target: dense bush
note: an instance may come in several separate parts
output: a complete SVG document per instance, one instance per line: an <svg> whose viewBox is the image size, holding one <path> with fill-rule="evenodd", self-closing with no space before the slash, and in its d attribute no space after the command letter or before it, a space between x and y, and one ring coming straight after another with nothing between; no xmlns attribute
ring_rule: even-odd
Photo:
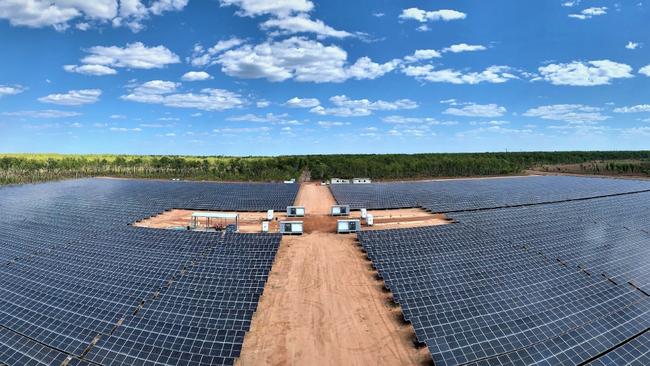
<svg viewBox="0 0 650 366"><path fill-rule="evenodd" d="M340 155L318 155L269 157L177 156L90 155L26 154L9 154L0 156L0 184L31 182L80 177L101 176L155 178L176 178L202 180L276 181L299 177L308 171L313 179L325 179L333 177L368 177L376 179L397 179L518 174L525 170L536 166L558 164L577 164L599 160L612 162L603 166L614 171L648 174L648 163L643 159L650 159L650 151L617 152L533 152L499 153L432 154Z"/></svg>

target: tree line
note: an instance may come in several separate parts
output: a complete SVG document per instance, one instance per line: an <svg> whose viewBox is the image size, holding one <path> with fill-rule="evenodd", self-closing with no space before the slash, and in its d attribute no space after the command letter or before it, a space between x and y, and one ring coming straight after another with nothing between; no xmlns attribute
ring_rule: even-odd
<svg viewBox="0 0 650 366"><path fill-rule="evenodd" d="M71 178L104 176L142 178L174 178L198 180L235 181L279 181L293 178L297 179L308 170L312 179L367 177L375 179L410 179L432 177L458 177L518 174L525 170L545 165L562 164L577 164L595 161L609 161L605 167L618 171L648 173L648 162L650 158L650 151L576 151L572 152L523 152L489 153L426 154L340 155L311 155L264 157L190 156L87 155L31 154L10 154L0 155L0 184L26 183Z"/></svg>

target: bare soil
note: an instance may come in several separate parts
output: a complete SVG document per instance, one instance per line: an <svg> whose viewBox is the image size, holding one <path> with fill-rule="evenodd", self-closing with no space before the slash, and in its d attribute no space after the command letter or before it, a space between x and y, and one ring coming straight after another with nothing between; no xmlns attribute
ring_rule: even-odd
<svg viewBox="0 0 650 366"><path fill-rule="evenodd" d="M236 362L238 366L279 365L416 365L431 362L426 348L416 348L412 342L415 336L412 326L403 323L400 309L391 305L389 294L382 291L383 282L376 280L375 274L358 245L355 235L336 235L318 224L335 222L336 218L327 216L335 201L327 187L316 184L303 184L295 204L308 207L305 224L314 226L306 235L295 237L284 237L282 241L250 331L246 335L240 359Z"/></svg>
<svg viewBox="0 0 650 366"><path fill-rule="evenodd" d="M191 215L196 212L208 212L210 211L192 210L187 210L173 209L175 210L166 211L158 215L142 221L133 224L133 226L142 227L164 229L171 229L179 227L185 227L191 224ZM266 212L237 212L239 215L239 231L245 233L257 233L261 232L262 223L266 218ZM285 213L275 213L274 215L277 219L270 222L270 231L276 233L279 229L278 219L279 220L283 220L287 218ZM200 219L201 225L205 225L205 221ZM226 223L234 223L234 221L229 221ZM214 221L212 223L218 223Z"/></svg>

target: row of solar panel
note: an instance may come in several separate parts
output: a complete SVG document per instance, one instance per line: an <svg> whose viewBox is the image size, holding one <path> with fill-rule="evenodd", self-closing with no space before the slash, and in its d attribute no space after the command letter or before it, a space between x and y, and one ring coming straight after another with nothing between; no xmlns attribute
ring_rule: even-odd
<svg viewBox="0 0 650 366"><path fill-rule="evenodd" d="M338 203L350 205L354 209L381 209L422 207L433 212L449 212L513 206L581 199L592 197L615 195L650 190L650 182L639 180L625 180L560 176L539 176L537 177L527 177L495 179L436 181L395 183L377 183L362 185L332 185L331 189Z"/></svg>
<svg viewBox="0 0 650 366"><path fill-rule="evenodd" d="M192 359L206 356L212 362L231 363L241 343L241 332L247 330L280 240L278 236L229 234L222 238L219 234L168 231L130 227L128 223L173 207L182 207L201 195L210 209L229 209L232 202L245 203L239 210L262 210L285 207L293 202L298 187L294 185L218 184L118 181L88 179L83 180L0 188L0 203L0 286L0 326L15 343L0 344L0 362L11 366L37 364L57 365L62 357L73 355L70 365L87 364L86 360L74 359L87 349L97 335L101 335L99 344L87 356L97 357L94 352L111 352L114 358L101 361L119 364L129 357L111 346L123 334L150 332L143 346L146 350L157 342L155 335L173 337L181 328L187 333L176 341L193 337L195 346L190 352ZM218 351L212 344L214 332L222 335L221 343L230 345L232 352ZM184 360L188 353L180 348L163 350L164 355L181 352ZM136 316L132 315L141 304L145 305ZM176 342L163 347L182 347Z"/></svg>
<svg viewBox="0 0 650 366"><path fill-rule="evenodd" d="M586 201L561 203L495 210L490 212L456 213L450 215L456 220L472 226L481 231L490 233L513 243L526 246L530 249L560 261L574 268L579 268L593 274L604 275L618 283L631 283L650 294L650 232L646 231L650 216L650 193L638 193L623 196L591 199Z"/></svg>
<svg viewBox="0 0 650 366"><path fill-rule="evenodd" d="M437 365L458 364L483 360L506 362L502 355L519 355L518 363L530 364L544 361L546 357L558 357L552 364L585 361L607 350L608 343L586 343L595 348L590 352L573 354L560 342L581 341L592 325L600 329L613 320L620 320L614 328L623 328L638 333L643 325L637 320L650 316L650 301L646 295L628 286L618 286L598 276L590 276L576 268L569 268L554 259L545 257L514 242L510 242L467 225L460 223L441 227L365 232L359 234L360 242L403 311L405 318L413 324L418 340L426 343ZM552 353L541 347L537 353L532 352L540 343L552 348ZM576 339L568 340L561 337L575 330ZM624 316L629 313L637 314L629 324Z"/></svg>

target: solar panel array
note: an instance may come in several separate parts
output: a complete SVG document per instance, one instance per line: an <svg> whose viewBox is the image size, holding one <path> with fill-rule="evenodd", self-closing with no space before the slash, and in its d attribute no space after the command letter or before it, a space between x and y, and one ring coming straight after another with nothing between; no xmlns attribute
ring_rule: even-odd
<svg viewBox="0 0 650 366"><path fill-rule="evenodd" d="M475 362L482 364L531 364L537 363L577 365L605 352L650 327L650 297L632 287L613 283L600 276L593 276L488 233L479 231L470 226L460 223L452 225L424 228L363 232L359 234L360 242L403 311L404 318L413 325L418 341L426 344L436 365L454 365Z"/></svg>
<svg viewBox="0 0 650 366"><path fill-rule="evenodd" d="M525 189L519 183L531 178L500 181L515 182L511 201L505 196L482 198L468 205L476 193L467 193L451 211L465 207L467 211L449 213L456 223L450 225L396 230L366 231L358 234L361 245L401 309L405 319L413 325L418 341L426 344L436 365L508 365L515 364L574 365L586 363L597 365L624 364L647 365L650 355L647 335L650 326L650 192L630 190L641 188L636 181L553 177L563 182L558 187L539 187L536 183L528 187L542 190L530 192L530 199L525 199ZM584 182L598 182L596 191L589 184L570 188L562 195L551 194L545 199L541 195ZM456 192L460 195L467 186L462 180Z"/></svg>
<svg viewBox="0 0 650 366"><path fill-rule="evenodd" d="M453 213L450 217L473 227L490 233L511 242L516 243L575 268L579 268L592 274L604 276L619 284L631 283L650 294L650 216L650 194L645 192L612 197L596 198L590 200L539 205L477 212Z"/></svg>
<svg viewBox="0 0 650 366"><path fill-rule="evenodd" d="M294 202L296 187L285 185L182 183L92 179L0 188L0 344L0 363L12 366L35 365L95 365L181 365L232 364L237 357L269 272L281 238L278 234L224 234L160 230L132 227L129 223L174 207L196 207L195 196L204 196L203 208L215 210L232 210L234 202L244 203L242 210L263 210L285 206Z"/></svg>
<svg viewBox="0 0 650 366"><path fill-rule="evenodd" d="M524 205L572 200L650 190L650 181L575 177L563 176L533 176L513 178L459 180L389 183L331 185L330 189L338 203L350 205L354 209L388 209L422 207L430 211L438 213Z"/></svg>

